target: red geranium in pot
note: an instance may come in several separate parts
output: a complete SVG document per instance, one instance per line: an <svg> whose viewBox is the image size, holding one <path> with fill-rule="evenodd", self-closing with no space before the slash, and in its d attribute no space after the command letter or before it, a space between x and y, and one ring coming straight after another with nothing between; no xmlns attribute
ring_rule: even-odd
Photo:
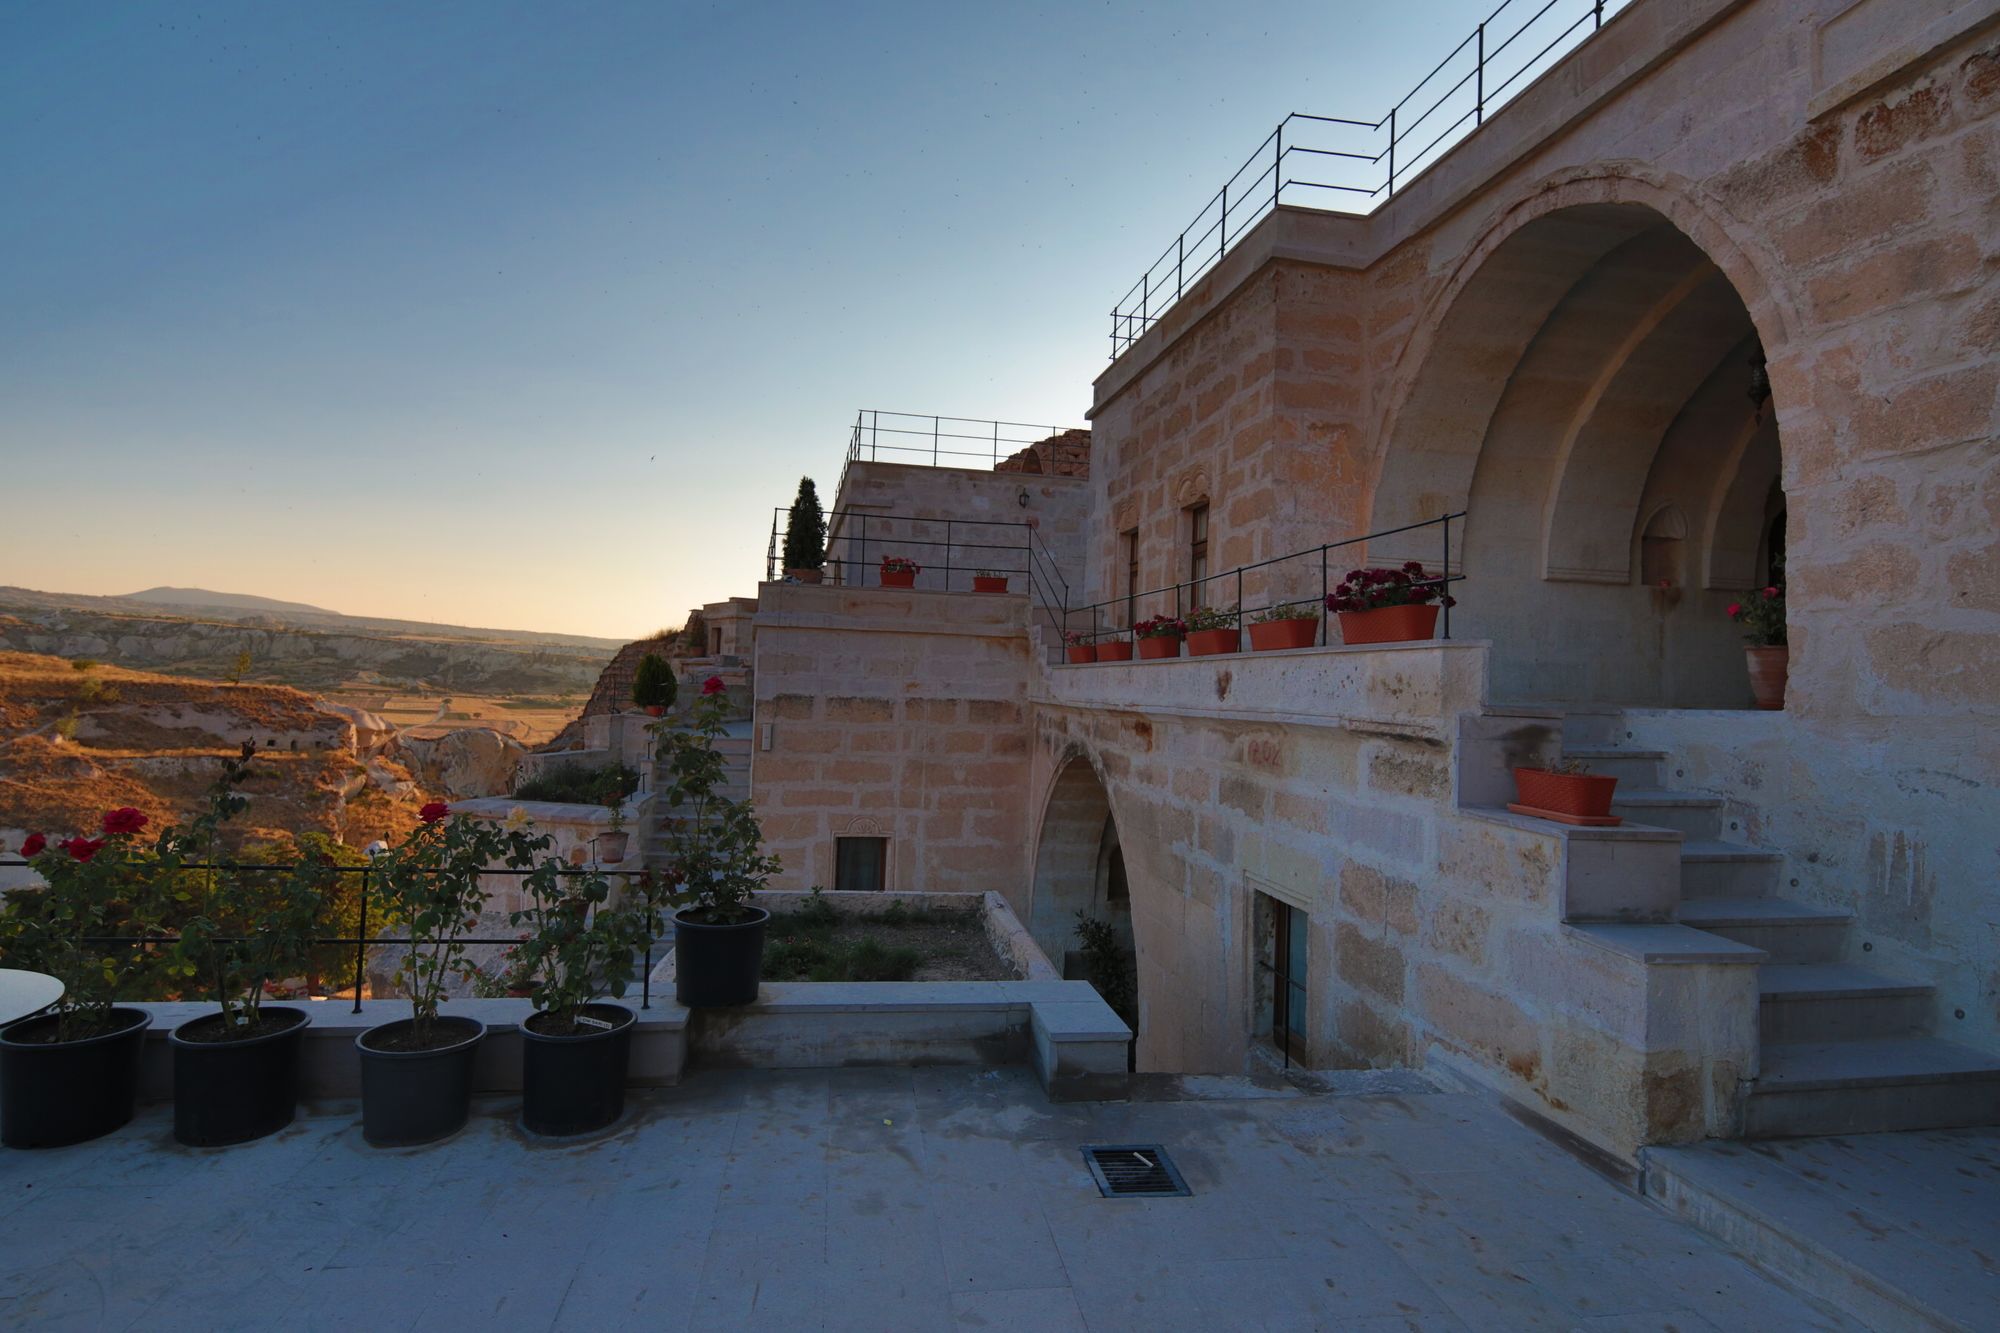
<svg viewBox="0 0 2000 1333"><path fill-rule="evenodd" d="M976 593L1003 594L1008 591L1008 576L1004 571L990 570L977 570L973 578L973 588Z"/></svg>
<svg viewBox="0 0 2000 1333"><path fill-rule="evenodd" d="M1188 627L1176 617L1160 616L1134 623L1133 630L1139 641L1139 656L1143 659L1162 659L1179 657L1180 645Z"/></svg>
<svg viewBox="0 0 2000 1333"><path fill-rule="evenodd" d="M881 586L888 588L913 588L915 577L921 572L921 566L912 559L896 556L886 556L881 560L879 577Z"/></svg>
<svg viewBox="0 0 2000 1333"><path fill-rule="evenodd" d="M1744 626L1748 643L1745 651L1754 701L1759 709L1778 710L1783 709L1788 679L1789 657L1784 588L1774 584L1747 594L1745 601L1731 604L1727 609L1729 616Z"/></svg>
<svg viewBox="0 0 2000 1333"><path fill-rule="evenodd" d="M1087 664L1097 660L1097 651L1090 641L1090 636L1081 632L1065 631L1062 636L1066 647L1066 660L1072 664Z"/></svg>
<svg viewBox="0 0 2000 1333"><path fill-rule="evenodd" d="M1439 609L1457 604L1454 599L1444 593L1444 577L1428 575L1420 562L1411 561L1399 568L1370 568L1349 571L1340 585L1326 599L1327 610L1339 614L1343 643L1350 645L1428 640L1434 635Z"/></svg>

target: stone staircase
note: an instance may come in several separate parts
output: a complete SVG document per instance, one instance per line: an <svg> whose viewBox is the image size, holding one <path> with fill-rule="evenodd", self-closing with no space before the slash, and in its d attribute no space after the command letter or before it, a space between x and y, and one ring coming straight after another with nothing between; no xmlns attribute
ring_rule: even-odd
<svg viewBox="0 0 2000 1333"><path fill-rule="evenodd" d="M752 746L751 723L746 720L729 724L727 733L716 741L716 749L723 758L725 779L717 793L734 801L748 801L750 794L750 770ZM667 854L668 829L674 816L659 799L653 805L653 826L647 830L644 847L645 862L649 867L661 863ZM652 784L656 791L662 785L656 775Z"/></svg>
<svg viewBox="0 0 2000 1333"><path fill-rule="evenodd" d="M1681 833L1679 923L1760 950L1767 956L1759 965L1760 1072L1745 1105L1743 1136L1763 1138L1960 1127L2000 1123L2000 1057L1934 1036L1935 986L1883 975L1852 960L1852 913L1783 898L1785 856L1726 838L1737 830L1722 798L1666 788L1667 753L1618 746L1617 714L1577 711L1565 717L1563 754L1621 780L1613 809L1630 823L1674 829Z"/></svg>

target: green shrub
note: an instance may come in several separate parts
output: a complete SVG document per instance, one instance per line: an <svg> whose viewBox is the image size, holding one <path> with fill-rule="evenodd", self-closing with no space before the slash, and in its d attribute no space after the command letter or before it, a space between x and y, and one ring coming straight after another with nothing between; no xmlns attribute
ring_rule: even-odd
<svg viewBox="0 0 2000 1333"><path fill-rule="evenodd" d="M671 710L676 700L677 687L671 667L660 655L649 652L643 656L636 671L632 690L633 702L641 708L658 707Z"/></svg>
<svg viewBox="0 0 2000 1333"><path fill-rule="evenodd" d="M517 786L513 795L523 800L579 804L608 805L621 802L638 787L638 773L629 767L618 765L595 769L585 767L574 762L564 762Z"/></svg>

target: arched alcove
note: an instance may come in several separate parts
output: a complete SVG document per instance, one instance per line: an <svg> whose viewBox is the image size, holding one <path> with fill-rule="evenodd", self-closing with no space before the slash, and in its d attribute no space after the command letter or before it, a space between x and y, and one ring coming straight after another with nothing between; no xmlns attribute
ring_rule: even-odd
<svg viewBox="0 0 2000 1333"><path fill-rule="evenodd" d="M1739 633L1725 612L1733 592L1755 585L1771 527L1766 501L1779 475L1778 415L1762 371L1762 334L1743 295L1743 256L1729 249L1726 265L1652 203L1598 201L1512 218L1481 243L1415 338L1404 399L1391 409L1370 526L1377 531L1463 509L1467 515L1453 545L1461 583L1452 634L1492 641L1491 690L1496 701L1710 707L1749 706ZM1434 529L1370 550L1370 562L1435 558L1439 542Z"/></svg>
<svg viewBox="0 0 2000 1333"><path fill-rule="evenodd" d="M1137 1006L1136 954L1129 885L1118 825L1103 781L1087 758L1074 754L1065 761L1051 787L1036 847L1032 896L1026 925L1046 957L1069 978L1090 979L1083 970L1077 928L1079 912L1109 925L1125 952L1128 964L1127 981Z"/></svg>

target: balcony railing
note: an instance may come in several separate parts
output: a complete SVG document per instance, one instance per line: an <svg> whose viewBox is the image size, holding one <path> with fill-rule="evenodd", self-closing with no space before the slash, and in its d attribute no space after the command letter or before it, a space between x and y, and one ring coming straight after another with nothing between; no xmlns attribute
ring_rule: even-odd
<svg viewBox="0 0 2000 1333"><path fill-rule="evenodd" d="M326 867L332 873L361 876L358 897L358 930L351 936L314 936L309 942L316 947L353 949L352 1013L361 1014L368 948L410 944L409 936L370 936L368 929L373 884L378 872L373 865ZM128 947L153 951L179 943L178 932L163 931L141 935L84 936L78 941L95 947ZM295 865L252 863L184 864L179 870L264 875L277 875L298 871ZM655 945L660 941L648 932L644 945L644 967L641 977L641 1008L650 1008L650 983ZM566 877L597 874L628 879L649 873L643 870L574 867L557 872ZM516 946L521 938L518 934L506 936L457 935L456 942L470 946ZM527 876L536 872L531 868L487 867L480 871L481 876ZM0 869L33 868L25 859L0 860ZM457 873L443 868L402 872L434 875ZM219 936L208 939L212 943L238 943L241 939Z"/></svg>
<svg viewBox="0 0 2000 1333"><path fill-rule="evenodd" d="M857 413L845 462L882 461L948 467L992 466L1022 449L1073 428L862 409Z"/></svg>
<svg viewBox="0 0 2000 1333"><path fill-rule="evenodd" d="M1402 182L1426 168L1542 72L1594 34L1627 0L1505 0L1379 119L1352 119L1293 113L1286 116L1113 308L1110 356L1118 357L1246 232L1282 203L1365 215L1394 195Z"/></svg>
<svg viewBox="0 0 2000 1333"><path fill-rule="evenodd" d="M1255 612L1310 602L1321 610L1320 645L1331 642L1324 606L1327 594L1343 580L1346 561L1336 562L1335 553L1380 539L1414 533L1435 532L1439 559L1437 574L1415 581L1438 589L1441 594L1466 577L1462 563L1453 571L1453 524L1463 522L1467 512L1459 511L1434 519L1324 544L1223 571L1066 610L1063 629L1092 641L1132 636L1136 620L1170 614L1177 619L1206 606L1231 611L1239 628ZM1441 610L1441 638L1450 639L1450 608L1448 600ZM1408 550L1418 539L1398 545Z"/></svg>

